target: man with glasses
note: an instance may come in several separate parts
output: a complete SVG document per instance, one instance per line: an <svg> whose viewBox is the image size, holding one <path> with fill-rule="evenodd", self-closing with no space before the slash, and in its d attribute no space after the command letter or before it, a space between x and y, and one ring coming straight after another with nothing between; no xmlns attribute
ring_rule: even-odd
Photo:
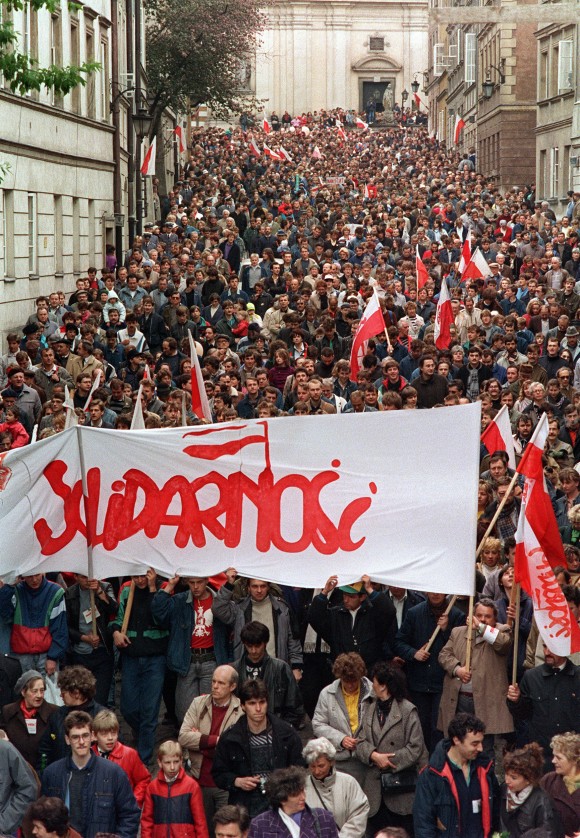
<svg viewBox="0 0 580 838"><path fill-rule="evenodd" d="M71 826L86 838L93 838L99 833L111 833L123 838L133 838L138 832L140 813L128 777L121 767L106 759L102 759L91 750L91 716L83 711L71 711L64 721L65 739L71 750L70 755L53 763L43 772L41 794L63 800L69 809Z"/></svg>

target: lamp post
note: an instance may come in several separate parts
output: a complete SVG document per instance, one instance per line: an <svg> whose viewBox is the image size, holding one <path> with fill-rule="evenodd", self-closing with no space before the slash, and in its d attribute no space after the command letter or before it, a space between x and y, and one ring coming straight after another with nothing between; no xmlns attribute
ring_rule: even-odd
<svg viewBox="0 0 580 838"><path fill-rule="evenodd" d="M404 89L401 94L402 103L404 109L405 105L405 104L408 99L409 95L408 90Z"/></svg>
<svg viewBox="0 0 580 838"><path fill-rule="evenodd" d="M420 86L420 84L417 80L417 74L414 74L414 79L412 83L411 82L411 87L413 94L417 94L419 90Z"/></svg>
<svg viewBox="0 0 580 838"><path fill-rule="evenodd" d="M491 76L491 70L495 70L498 74L499 78L499 84L502 85L505 83L505 77L504 73L505 65L505 59L502 59L500 63L500 67L496 67L495 65L491 65L486 71L486 76L485 81L482 82L482 92L485 99L488 100L492 97L495 87L495 82L492 81Z"/></svg>
<svg viewBox="0 0 580 838"><path fill-rule="evenodd" d="M131 115L132 125L140 147L143 140L149 133L153 117L146 108L140 105L135 113ZM143 192L144 184L140 169L140 163L141 157L139 153L136 157L135 165L139 167L135 173L137 181L136 220L136 229L137 235L141 235L142 231L143 215Z"/></svg>

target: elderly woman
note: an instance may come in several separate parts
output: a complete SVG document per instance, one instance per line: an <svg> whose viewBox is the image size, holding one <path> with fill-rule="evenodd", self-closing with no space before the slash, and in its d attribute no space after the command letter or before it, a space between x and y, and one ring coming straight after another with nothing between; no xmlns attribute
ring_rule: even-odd
<svg viewBox="0 0 580 838"><path fill-rule="evenodd" d="M540 785L549 796L559 817L564 835L574 835L580 828L580 734L572 733L555 735L549 743L553 753L554 772L547 773L542 779Z"/></svg>
<svg viewBox="0 0 580 838"><path fill-rule="evenodd" d="M372 767L367 772L363 788L369 800L370 808L369 830L373 835L386 826L398 826L404 828L413 836L412 813L415 780L418 772L427 762L427 754L417 709L405 696L406 691L404 677L400 671L383 662L378 662L373 669L373 688L375 697L365 705L359 741L356 748L357 754L363 763Z"/></svg>
<svg viewBox="0 0 580 838"><path fill-rule="evenodd" d="M80 834L70 826L69 812L65 804L61 799L53 797L40 797L37 801L31 804L26 814L22 829L23 833L26 837L33 836L33 838L81 838Z"/></svg>
<svg viewBox="0 0 580 838"><path fill-rule="evenodd" d="M335 770L336 749L324 736L307 743L303 750L303 755L310 772L306 782L306 802L311 807L321 806L332 813L341 838L362 838L365 834L369 809L368 800L357 781L353 777Z"/></svg>
<svg viewBox="0 0 580 838"><path fill-rule="evenodd" d="M49 720L52 714L58 710L57 706L49 703L44 699L45 691L45 683L42 674L35 670L29 670L22 674L15 685L14 693L21 698L13 703L5 705L0 712L0 729L4 730L9 740L31 766L36 765L42 736L48 725Z"/></svg>
<svg viewBox="0 0 580 838"><path fill-rule="evenodd" d="M371 701L372 683L366 676L366 665L359 654L351 652L338 655L334 663L332 671L336 680L322 690L312 720L313 733L318 737L325 737L336 748L336 770L350 775L363 785L366 769L357 756L356 751L363 709Z"/></svg>
<svg viewBox="0 0 580 838"><path fill-rule="evenodd" d="M306 775L304 770L295 766L273 771L265 784L265 792L269 800L271 809L256 816L251 823L248 838L288 838L288 832L292 838L338 838L338 831L332 814L325 809L317 808L311 809L306 803L306 794L305 789Z"/></svg>

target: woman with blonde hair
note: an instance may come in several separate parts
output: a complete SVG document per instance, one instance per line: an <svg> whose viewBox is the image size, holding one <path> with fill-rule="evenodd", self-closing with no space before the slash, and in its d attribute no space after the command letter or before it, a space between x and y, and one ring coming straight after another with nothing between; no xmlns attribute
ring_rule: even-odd
<svg viewBox="0 0 580 838"><path fill-rule="evenodd" d="M559 817L563 833L567 835L574 835L580 828L580 734L570 732L554 736L550 743L553 754L554 771L547 774L541 779L541 786L550 798Z"/></svg>

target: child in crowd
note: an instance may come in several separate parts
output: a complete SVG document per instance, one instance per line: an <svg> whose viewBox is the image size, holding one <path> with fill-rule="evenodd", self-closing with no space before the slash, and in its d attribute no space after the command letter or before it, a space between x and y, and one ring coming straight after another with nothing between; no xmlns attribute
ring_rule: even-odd
<svg viewBox="0 0 580 838"><path fill-rule="evenodd" d="M178 742L169 739L161 744L158 751L159 772L155 780L151 782L146 791L141 822L141 838L209 838L201 790L196 780L186 775L182 763L182 749Z"/></svg>
<svg viewBox="0 0 580 838"><path fill-rule="evenodd" d="M97 754L120 766L128 776L138 805L142 807L147 787L151 780L151 774L141 760L136 750L124 745L118 741L119 731L119 722L114 712L107 710L101 710L94 718L92 724L92 731L94 739L93 751Z"/></svg>

